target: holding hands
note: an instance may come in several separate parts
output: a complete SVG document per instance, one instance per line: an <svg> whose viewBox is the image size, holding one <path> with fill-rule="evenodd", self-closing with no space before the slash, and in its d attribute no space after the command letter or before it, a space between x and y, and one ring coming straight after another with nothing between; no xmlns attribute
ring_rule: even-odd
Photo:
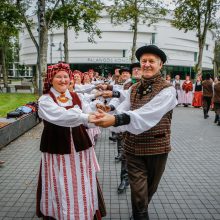
<svg viewBox="0 0 220 220"><path fill-rule="evenodd" d="M107 113L100 109L97 110L99 111L90 114L89 117L89 121L90 123L94 123L97 127L98 126L105 128L112 126L115 124L115 116Z"/></svg>
<svg viewBox="0 0 220 220"><path fill-rule="evenodd" d="M102 96L103 96L103 91L97 91L95 94L95 98Z"/></svg>
<svg viewBox="0 0 220 220"><path fill-rule="evenodd" d="M107 84L98 84L96 87L96 89L101 90L107 90L107 86L108 88Z"/></svg>
<svg viewBox="0 0 220 220"><path fill-rule="evenodd" d="M113 94L113 92L109 90L105 91L103 91L102 97L105 98L112 98Z"/></svg>
<svg viewBox="0 0 220 220"><path fill-rule="evenodd" d="M96 103L96 108L99 109L100 109L105 112L107 112L111 111L111 110L110 106L98 103L97 105Z"/></svg>

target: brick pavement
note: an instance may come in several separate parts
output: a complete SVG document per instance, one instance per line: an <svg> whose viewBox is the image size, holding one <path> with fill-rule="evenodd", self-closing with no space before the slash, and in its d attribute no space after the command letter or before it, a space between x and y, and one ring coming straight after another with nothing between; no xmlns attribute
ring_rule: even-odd
<svg viewBox="0 0 220 220"><path fill-rule="evenodd" d="M168 163L159 187L149 207L150 219L158 219L162 220L167 219L220 219L220 128L213 123L215 113L211 112L209 118L205 120L202 117L202 111L199 109L178 107L174 110L172 132L172 143L173 149L169 156ZM5 165L0 167L0 219L37 219L35 215L35 195L40 156L39 147L40 134L42 130L42 125L39 125L16 140L0 151L0 158L6 161ZM99 177L104 193L108 214L105 219L111 219L113 220L124 219L128 220L131 213L130 198L130 190L121 195L117 195L117 186L119 183L119 178L120 164L114 162L114 156L116 153L116 145L108 140L109 134L109 130L103 130L102 135L97 144L96 149L98 159L101 167L101 171Z"/></svg>

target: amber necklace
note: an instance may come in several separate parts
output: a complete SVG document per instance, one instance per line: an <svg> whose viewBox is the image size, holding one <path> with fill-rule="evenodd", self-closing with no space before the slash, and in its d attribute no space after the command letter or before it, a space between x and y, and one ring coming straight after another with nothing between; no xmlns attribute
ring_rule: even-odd
<svg viewBox="0 0 220 220"><path fill-rule="evenodd" d="M65 103L69 100L66 96L65 98L65 93L61 93L61 94L58 98L57 96L57 100L63 103Z"/></svg>

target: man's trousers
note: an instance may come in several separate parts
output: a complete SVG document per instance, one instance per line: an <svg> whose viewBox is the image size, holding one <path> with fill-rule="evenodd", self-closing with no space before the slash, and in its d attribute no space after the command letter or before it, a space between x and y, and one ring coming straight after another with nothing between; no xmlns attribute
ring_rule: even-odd
<svg viewBox="0 0 220 220"><path fill-rule="evenodd" d="M132 155L127 153L126 155L128 172L128 176L131 189L131 196L132 208L133 216L134 220L149 220L148 213L148 205L151 200L153 195L156 191L161 178L164 171L168 155L168 153L164 154L154 155L138 156Z"/></svg>

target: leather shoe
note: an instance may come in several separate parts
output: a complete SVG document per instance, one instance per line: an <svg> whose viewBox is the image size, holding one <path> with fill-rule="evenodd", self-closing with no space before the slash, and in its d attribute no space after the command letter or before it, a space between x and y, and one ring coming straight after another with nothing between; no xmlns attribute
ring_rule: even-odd
<svg viewBox="0 0 220 220"><path fill-rule="evenodd" d="M109 141L110 139L111 141L116 142L117 140L117 139L113 137L109 137Z"/></svg>
<svg viewBox="0 0 220 220"><path fill-rule="evenodd" d="M129 185L129 181L126 179L122 179L122 180L119 186L118 187L118 192L119 194L124 192L127 188Z"/></svg>
<svg viewBox="0 0 220 220"><path fill-rule="evenodd" d="M116 157L115 155L115 160L120 161L122 160L122 154L120 152Z"/></svg>
<svg viewBox="0 0 220 220"><path fill-rule="evenodd" d="M206 119L210 116L207 114L206 114L204 115L204 119Z"/></svg>

